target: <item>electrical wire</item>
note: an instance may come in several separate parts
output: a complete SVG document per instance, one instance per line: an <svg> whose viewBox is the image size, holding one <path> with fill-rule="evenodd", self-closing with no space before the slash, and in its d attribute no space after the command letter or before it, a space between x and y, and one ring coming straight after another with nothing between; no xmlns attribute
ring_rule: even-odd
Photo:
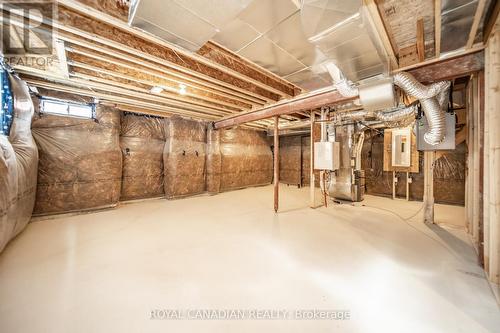
<svg viewBox="0 0 500 333"><path fill-rule="evenodd" d="M457 259L457 260L462 261L462 258L458 257L451 249L440 241L440 240L433 237L427 233L422 230L419 229L413 225L409 223L409 219L410 220L419 214L423 209L425 205L423 203L421 206L414 214L409 217L405 218L400 215L397 213L391 210L379 207L373 206L371 206L363 204L362 206L365 207L376 209L383 211L388 212L396 216L401 220L407 225L435 242L448 251L451 255Z"/></svg>

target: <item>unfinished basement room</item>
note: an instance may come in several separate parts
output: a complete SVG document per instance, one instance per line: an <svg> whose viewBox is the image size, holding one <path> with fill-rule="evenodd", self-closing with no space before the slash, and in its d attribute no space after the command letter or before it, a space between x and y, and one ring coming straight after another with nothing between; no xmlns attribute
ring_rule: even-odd
<svg viewBox="0 0 500 333"><path fill-rule="evenodd" d="M500 1L489 0L0 0L0 333L223 332L295 332L500 333Z"/></svg>

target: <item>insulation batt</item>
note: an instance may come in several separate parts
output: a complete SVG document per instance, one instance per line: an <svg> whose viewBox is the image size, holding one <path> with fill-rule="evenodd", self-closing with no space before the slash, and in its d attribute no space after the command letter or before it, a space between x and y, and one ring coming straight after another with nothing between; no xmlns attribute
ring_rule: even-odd
<svg viewBox="0 0 500 333"><path fill-rule="evenodd" d="M163 153L166 140L166 128L167 120L163 118L141 116L132 114L124 114L121 118L121 127L120 144L123 157L123 168L121 194L121 200L143 199L144 198L159 197L164 195L164 187L163 183L164 179Z"/></svg>
<svg viewBox="0 0 500 333"><path fill-rule="evenodd" d="M6 247L7 242L23 230L30 220L35 202L37 178L38 151L31 133L31 121L34 111L34 107L26 84L15 76L9 76L13 95L14 117L9 137L0 135L0 252Z"/></svg>
<svg viewBox="0 0 500 333"><path fill-rule="evenodd" d="M36 114L32 127L33 134L40 152L40 161L38 171L38 186L35 213L44 214L69 212L116 205L120 199L122 171L122 155L119 142L120 115L118 111L110 107L99 106L96 110L96 120L55 116L44 114Z"/></svg>
<svg viewBox="0 0 500 333"><path fill-rule="evenodd" d="M168 119L167 132L167 138L164 150L163 158L164 162L164 185L166 198L170 199L205 193L205 176L206 134L206 123L182 118L177 116Z"/></svg>
<svg viewBox="0 0 500 333"><path fill-rule="evenodd" d="M294 185L300 185L302 181L302 172L301 168L302 156L302 138L299 136L286 136L280 138L280 182L282 183Z"/></svg>
<svg viewBox="0 0 500 333"><path fill-rule="evenodd" d="M221 175L220 184L220 190L223 191L233 190L250 186L257 186L271 184L273 176L273 156L265 133L253 130L241 129L220 130Z"/></svg>

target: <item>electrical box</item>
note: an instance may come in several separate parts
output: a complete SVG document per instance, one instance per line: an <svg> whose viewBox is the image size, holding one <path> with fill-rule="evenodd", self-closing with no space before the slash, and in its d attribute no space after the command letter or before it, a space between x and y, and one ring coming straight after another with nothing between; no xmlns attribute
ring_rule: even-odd
<svg viewBox="0 0 500 333"><path fill-rule="evenodd" d="M404 128L402 129L394 129L392 132L392 153L391 151L392 159L392 167L411 167L411 142L412 128Z"/></svg>
<svg viewBox="0 0 500 333"><path fill-rule="evenodd" d="M340 144L339 142L314 142L314 169L319 170L328 170L333 171L339 169Z"/></svg>
<svg viewBox="0 0 500 333"><path fill-rule="evenodd" d="M428 124L425 115L422 116L422 118L416 121L417 145L417 149L421 151L449 150L455 150L455 133L456 119L455 114L449 113L445 113L446 128L446 132L445 136L443 140L440 144L434 146L427 143L424 138L425 133L428 131Z"/></svg>

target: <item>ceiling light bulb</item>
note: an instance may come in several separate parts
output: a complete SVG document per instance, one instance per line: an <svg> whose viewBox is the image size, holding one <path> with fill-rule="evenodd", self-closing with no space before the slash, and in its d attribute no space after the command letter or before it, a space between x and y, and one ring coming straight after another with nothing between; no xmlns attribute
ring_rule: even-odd
<svg viewBox="0 0 500 333"><path fill-rule="evenodd" d="M187 94L186 93L186 86L184 84L180 84L179 87L179 93L183 95Z"/></svg>
<svg viewBox="0 0 500 333"><path fill-rule="evenodd" d="M158 86L155 86L151 88L150 92L154 94L160 94L163 90L163 88Z"/></svg>

